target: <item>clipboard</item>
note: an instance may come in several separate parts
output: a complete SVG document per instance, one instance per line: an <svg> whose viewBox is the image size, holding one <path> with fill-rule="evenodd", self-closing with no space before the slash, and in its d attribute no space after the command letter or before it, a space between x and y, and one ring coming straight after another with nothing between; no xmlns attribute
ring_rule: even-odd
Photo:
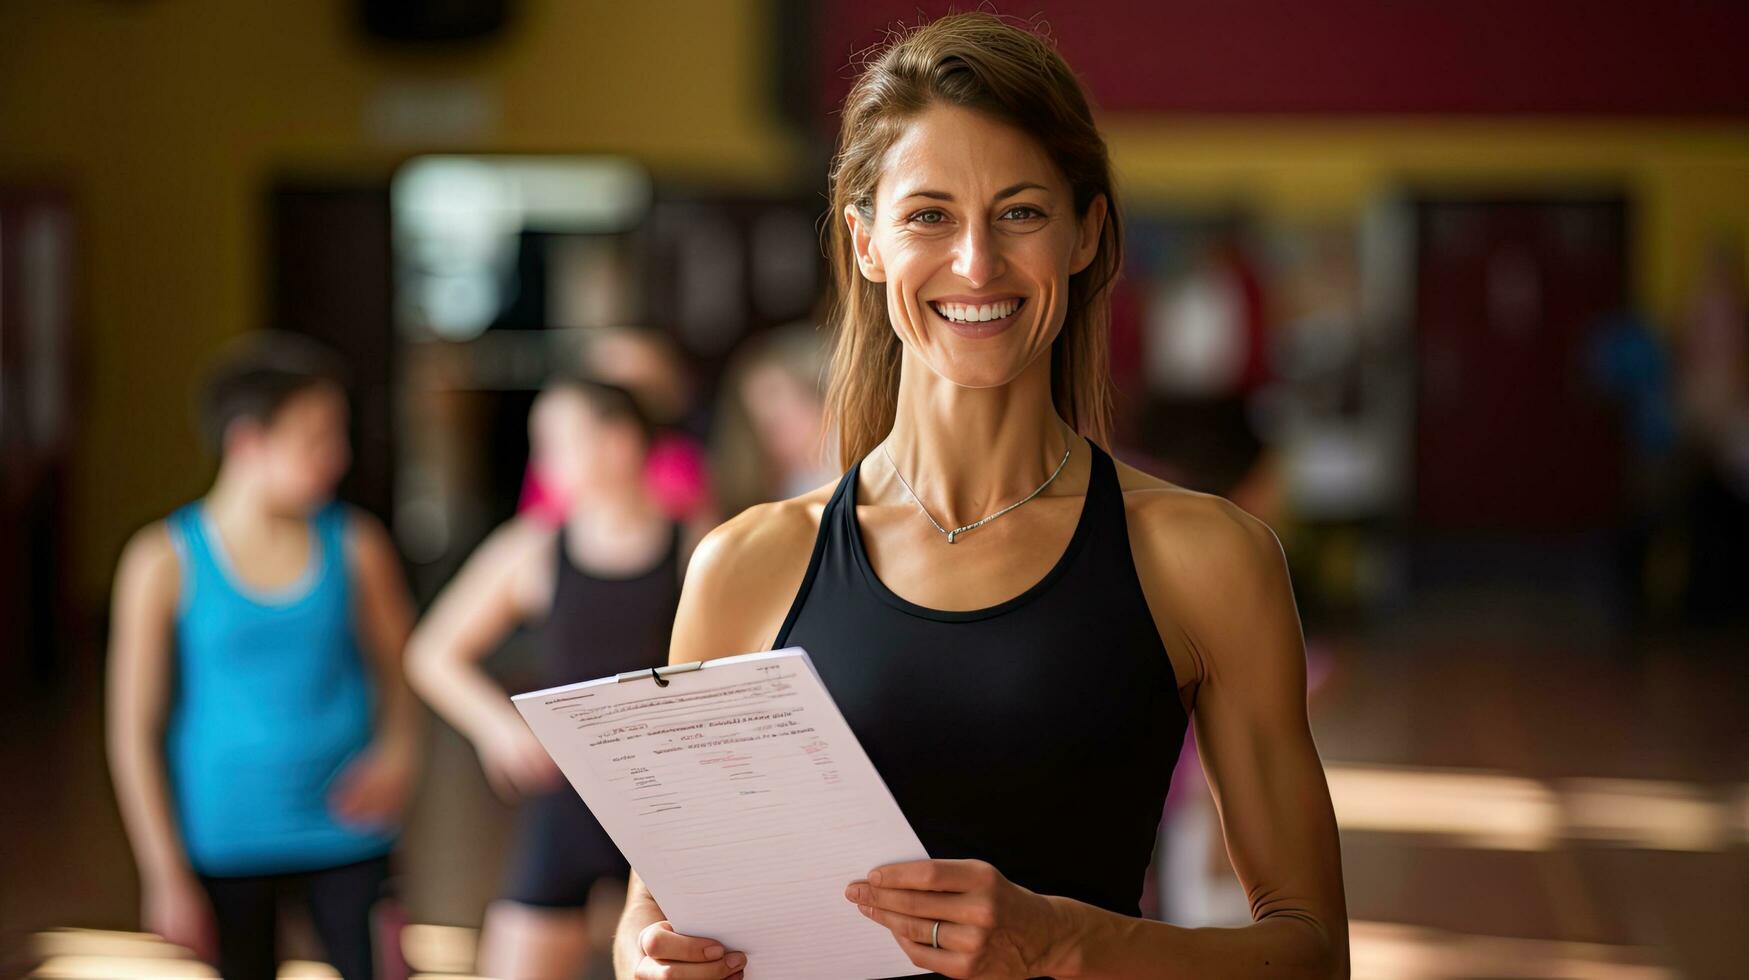
<svg viewBox="0 0 1749 980"><path fill-rule="evenodd" d="M843 896L844 887L880 864L926 858L928 854L831 698L805 649L789 648L628 672L515 696L512 700L573 787L629 861L677 932L714 939L747 955L747 980L807 980L909 976L927 972L911 963L886 928L864 917Z"/></svg>

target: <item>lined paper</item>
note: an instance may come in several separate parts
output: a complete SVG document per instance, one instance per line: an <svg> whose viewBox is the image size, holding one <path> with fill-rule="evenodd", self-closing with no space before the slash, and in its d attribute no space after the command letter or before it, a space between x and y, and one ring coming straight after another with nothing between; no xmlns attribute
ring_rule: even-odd
<svg viewBox="0 0 1749 980"><path fill-rule="evenodd" d="M678 933L712 938L747 954L747 980L820 980L911 976L926 972L911 963L885 928L861 915L843 896L844 887L880 864L926 858L927 853L826 690L801 647L715 659L697 670L665 675L665 688L647 677L621 682L612 677L519 695L512 702L639 875Z"/></svg>

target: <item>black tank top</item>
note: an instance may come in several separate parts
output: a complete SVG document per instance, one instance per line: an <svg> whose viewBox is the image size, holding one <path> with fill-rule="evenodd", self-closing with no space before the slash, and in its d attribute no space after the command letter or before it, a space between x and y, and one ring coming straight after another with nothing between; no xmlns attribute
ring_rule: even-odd
<svg viewBox="0 0 1749 980"><path fill-rule="evenodd" d="M1012 881L1041 894L1065 896L1136 917L1164 801L1188 725L1169 660L1132 563L1123 498L1112 458L1092 442L1091 480L1072 539L1052 569L1030 589L997 605L970 611L939 611L908 602L883 585L870 565L855 515L858 463L843 477L825 509L806 577L776 640L776 647L803 646L932 858L985 859Z"/></svg>
<svg viewBox="0 0 1749 980"><path fill-rule="evenodd" d="M667 549L653 567L628 577L599 576L579 569L570 557L565 527L556 536L556 569L551 607L539 629L540 669L549 687L667 663L669 639L679 597L680 525L673 524Z"/></svg>

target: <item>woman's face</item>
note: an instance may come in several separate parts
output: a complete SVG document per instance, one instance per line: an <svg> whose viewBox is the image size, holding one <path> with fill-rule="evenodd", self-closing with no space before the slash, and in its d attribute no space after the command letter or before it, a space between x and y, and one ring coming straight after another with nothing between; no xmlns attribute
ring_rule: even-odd
<svg viewBox="0 0 1749 980"><path fill-rule="evenodd" d="M960 386L980 388L1007 384L1050 347L1065 321L1069 277L1087 267L1095 256L1107 206L1103 196L1096 197L1083 217L1076 215L1071 188L1040 145L1024 132L969 109L937 104L917 116L889 150L875 196L873 217L865 219L852 205L845 212L863 276L885 284L889 319L901 342L942 377Z"/></svg>
<svg viewBox="0 0 1749 980"><path fill-rule="evenodd" d="M226 455L249 459L258 473L275 509L289 513L310 513L331 497L350 464L347 400L342 390L335 385L321 384L302 389L284 400L265 423L239 422L227 443Z"/></svg>
<svg viewBox="0 0 1749 980"><path fill-rule="evenodd" d="M640 444L628 425L616 425L602 418L583 395L569 387L559 386L545 389L535 400L529 418L531 455L534 468L546 491L567 504L576 500L580 494L639 478Z"/></svg>
<svg viewBox="0 0 1749 980"><path fill-rule="evenodd" d="M820 436L822 404L816 389L799 381L785 369L775 364L765 362L748 371L740 387L741 400L760 444L771 458L786 472L818 469L822 461Z"/></svg>

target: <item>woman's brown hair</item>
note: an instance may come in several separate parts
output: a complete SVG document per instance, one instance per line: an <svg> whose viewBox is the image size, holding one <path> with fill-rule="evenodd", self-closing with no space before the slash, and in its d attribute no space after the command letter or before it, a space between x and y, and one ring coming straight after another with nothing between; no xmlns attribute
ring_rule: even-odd
<svg viewBox="0 0 1749 980"><path fill-rule="evenodd" d="M872 58L845 99L837 150L830 171L829 254L836 293L831 320L836 327L827 398L827 429L837 433L840 463L845 469L871 451L890 430L896 413L901 344L888 322L883 285L862 278L842 211L851 205L870 220L884 157L909 120L936 104L972 109L1026 132L1038 141L1071 185L1076 215L1082 217L1098 194L1106 197L1108 208L1097 251L1089 267L1070 277L1064 325L1050 350L1053 401L1059 414L1078 431L1102 443L1108 435L1112 402L1109 357L1109 288L1122 264L1121 234L1107 151L1077 78L1045 38L996 15L980 12L950 15L902 32Z"/></svg>

